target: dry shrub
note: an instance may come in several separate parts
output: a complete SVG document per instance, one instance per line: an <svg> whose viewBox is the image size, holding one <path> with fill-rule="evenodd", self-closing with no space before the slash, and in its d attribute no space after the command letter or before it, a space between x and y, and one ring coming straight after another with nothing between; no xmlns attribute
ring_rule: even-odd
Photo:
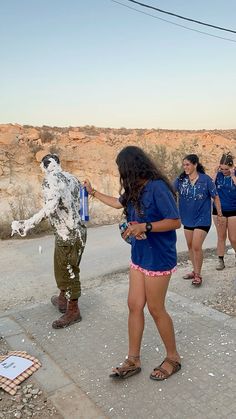
<svg viewBox="0 0 236 419"><path fill-rule="evenodd" d="M47 129L42 129L44 130L40 130L40 138L43 144L44 143L49 143L53 141L54 139L54 135L51 131Z"/></svg>
<svg viewBox="0 0 236 419"><path fill-rule="evenodd" d="M196 153L199 157L201 162L201 154L196 150L198 141L199 140L195 139L191 143L183 141L178 148L170 152L165 145L157 145L148 153L152 159L161 170L168 176L170 180L174 180L183 170L182 165L183 158L188 154Z"/></svg>

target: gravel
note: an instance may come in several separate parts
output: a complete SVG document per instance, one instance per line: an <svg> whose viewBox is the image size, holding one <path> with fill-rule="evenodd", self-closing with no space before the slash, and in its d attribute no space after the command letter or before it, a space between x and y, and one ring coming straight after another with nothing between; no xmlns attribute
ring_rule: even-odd
<svg viewBox="0 0 236 419"><path fill-rule="evenodd" d="M36 383L33 376L22 383L18 388L18 390L15 396L12 396L0 389L0 419L26 419L31 417L48 419L50 418L59 419L63 418L57 411L45 394ZM2 338L0 338L0 355L6 354L10 349L7 345L6 341Z"/></svg>

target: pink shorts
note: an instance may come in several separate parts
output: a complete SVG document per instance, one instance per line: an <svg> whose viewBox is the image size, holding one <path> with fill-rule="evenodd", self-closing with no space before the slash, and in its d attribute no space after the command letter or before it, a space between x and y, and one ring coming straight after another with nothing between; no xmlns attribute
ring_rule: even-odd
<svg viewBox="0 0 236 419"><path fill-rule="evenodd" d="M158 276L166 276L171 274L177 270L177 268L176 266L170 270L164 271L150 271L143 268L138 265L134 264L131 260L130 264L130 268L137 270L138 270L143 273L147 276L153 276L151 277Z"/></svg>

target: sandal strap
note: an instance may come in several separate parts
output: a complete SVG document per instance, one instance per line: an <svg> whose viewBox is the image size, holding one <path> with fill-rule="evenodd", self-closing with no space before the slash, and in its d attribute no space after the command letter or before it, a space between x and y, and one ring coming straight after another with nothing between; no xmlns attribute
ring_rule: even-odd
<svg viewBox="0 0 236 419"><path fill-rule="evenodd" d="M162 364L165 362L169 363L173 368L175 370L180 367L181 364L177 361L175 361L167 357L166 357Z"/></svg>
<svg viewBox="0 0 236 419"><path fill-rule="evenodd" d="M202 276L198 274L195 273L194 279L193 279L192 283L198 284L202 283Z"/></svg>
<svg viewBox="0 0 236 419"><path fill-rule="evenodd" d="M129 359L125 359L121 366L115 368L115 369L118 373L122 373L121 374L126 372L131 371L137 368L136 364Z"/></svg>
<svg viewBox="0 0 236 419"><path fill-rule="evenodd" d="M159 371L164 375L164 379L167 378L181 369L181 364L177 361L175 361L167 357L166 357L160 365L153 370L154 372ZM165 362L172 366L172 368L173 368L171 372L169 372L161 366L165 363Z"/></svg>
<svg viewBox="0 0 236 419"><path fill-rule="evenodd" d="M164 378L166 378L170 376L171 374L166 370L160 366L157 367L153 369L155 370L153 370L154 372L159 371L163 373L164 374Z"/></svg>

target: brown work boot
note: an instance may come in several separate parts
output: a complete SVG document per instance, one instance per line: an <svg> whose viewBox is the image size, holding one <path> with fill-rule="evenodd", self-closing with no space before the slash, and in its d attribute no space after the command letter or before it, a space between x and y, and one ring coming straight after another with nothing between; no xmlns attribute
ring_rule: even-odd
<svg viewBox="0 0 236 419"><path fill-rule="evenodd" d="M80 313L80 311L78 305L78 300L69 300L68 303L66 313L57 320L52 323L52 327L55 329L68 327L69 326L73 324L82 320Z"/></svg>
<svg viewBox="0 0 236 419"><path fill-rule="evenodd" d="M51 297L51 301L54 306L58 308L58 309L61 313L65 313L67 308L67 300L65 296L65 291L60 291L60 292L59 296L54 295Z"/></svg>

